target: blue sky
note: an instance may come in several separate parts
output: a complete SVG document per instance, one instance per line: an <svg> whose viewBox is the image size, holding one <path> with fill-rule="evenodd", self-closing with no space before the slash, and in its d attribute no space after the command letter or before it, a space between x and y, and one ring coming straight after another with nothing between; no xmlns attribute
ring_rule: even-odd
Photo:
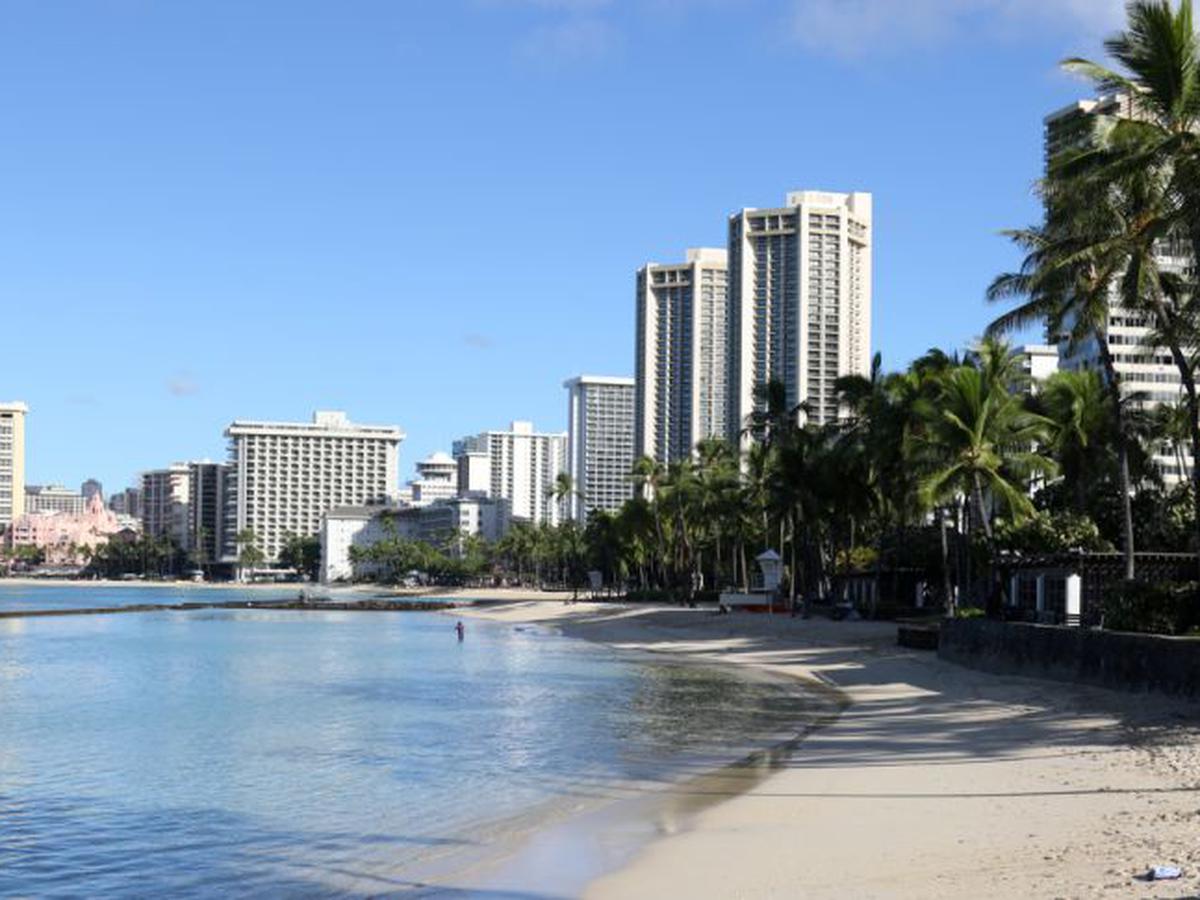
<svg viewBox="0 0 1200 900"><path fill-rule="evenodd" d="M402 468L458 436L527 417L546 430L565 428L564 379L578 373L632 374L634 272L643 262L675 260L689 246L724 244L726 215L740 207L776 205L792 189L867 190L876 195L874 345L894 367L934 345L959 346L979 332L992 313L981 297L990 277L1016 262L997 230L1034 221L1042 116L1087 91L1055 69L1064 54L1099 52L1099 38L1119 22L1120 0L257 0L0 0L0 398L29 402L29 481L76 483L97 475L111 492L145 469L188 458L224 458L223 428L232 418L306 419L314 408L345 408L354 420L403 426Z"/></svg>

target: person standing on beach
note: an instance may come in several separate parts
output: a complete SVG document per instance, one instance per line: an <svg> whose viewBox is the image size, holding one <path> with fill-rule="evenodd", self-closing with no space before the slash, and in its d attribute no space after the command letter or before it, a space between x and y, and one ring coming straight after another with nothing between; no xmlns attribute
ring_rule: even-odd
<svg viewBox="0 0 1200 900"><path fill-rule="evenodd" d="M463 623L460 621L458 621L455 627L457 635L458 641L461 643L464 639L465 629Z"/></svg>

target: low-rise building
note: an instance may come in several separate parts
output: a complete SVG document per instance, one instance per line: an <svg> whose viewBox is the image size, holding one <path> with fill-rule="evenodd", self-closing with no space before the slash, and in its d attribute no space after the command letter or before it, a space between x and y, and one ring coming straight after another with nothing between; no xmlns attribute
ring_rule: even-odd
<svg viewBox="0 0 1200 900"><path fill-rule="evenodd" d="M1018 348L1017 352L1023 373L1035 385L1044 381L1052 375L1059 371L1059 351L1057 346L1037 344L1027 344Z"/></svg>
<svg viewBox="0 0 1200 900"><path fill-rule="evenodd" d="M50 513L59 512L74 516L81 516L85 511L85 499L82 494L70 490L62 485L53 484L44 486L30 485L25 487L26 513Z"/></svg>
<svg viewBox="0 0 1200 900"><path fill-rule="evenodd" d="M377 573L373 563L355 559L355 548L364 550L381 541L398 538L421 541L456 552L461 551L463 538L477 536L488 541L499 540L508 524L508 507L505 501L477 497L445 499L422 507L380 506L351 506L332 509L323 516L320 535L322 548L321 581L327 583L369 577Z"/></svg>
<svg viewBox="0 0 1200 900"><path fill-rule="evenodd" d="M50 511L27 513L15 519L7 535L9 548L34 547L42 551L46 565L77 566L87 562L88 551L104 544L114 535L122 531L122 524L117 515L106 508L100 495L94 493L86 508L79 514L54 510Z"/></svg>

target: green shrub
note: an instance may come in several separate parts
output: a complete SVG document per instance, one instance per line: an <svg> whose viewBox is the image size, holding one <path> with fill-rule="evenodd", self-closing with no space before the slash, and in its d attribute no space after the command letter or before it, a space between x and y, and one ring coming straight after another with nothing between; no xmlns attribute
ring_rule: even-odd
<svg viewBox="0 0 1200 900"><path fill-rule="evenodd" d="M986 612L983 608L971 606L967 606L956 609L955 618L962 619L969 619L982 618L986 617Z"/></svg>
<svg viewBox="0 0 1200 900"><path fill-rule="evenodd" d="M625 599L627 602L638 603L668 603L672 602L676 599L668 590L654 589L628 591Z"/></svg>
<svg viewBox="0 0 1200 900"><path fill-rule="evenodd" d="M1196 583L1168 583L1150 584L1134 581L1120 584L1108 592L1103 603L1103 626L1110 630L1172 635L1186 634L1200 626L1200 615L1197 608L1199 600Z"/></svg>

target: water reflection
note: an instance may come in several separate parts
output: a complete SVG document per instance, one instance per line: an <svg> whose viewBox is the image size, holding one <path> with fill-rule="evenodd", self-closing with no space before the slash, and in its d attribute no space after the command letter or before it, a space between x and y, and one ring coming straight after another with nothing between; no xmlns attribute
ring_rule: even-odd
<svg viewBox="0 0 1200 900"><path fill-rule="evenodd" d="M790 682L746 681L723 670L650 662L547 634L478 623L460 646L445 616L208 611L26 620L21 630L0 630L0 895L129 895L374 895L408 889L405 873L432 857L472 847L496 822L520 811L584 795L616 796L633 780L663 778L696 762L727 758L756 740L794 730L808 703Z"/></svg>

